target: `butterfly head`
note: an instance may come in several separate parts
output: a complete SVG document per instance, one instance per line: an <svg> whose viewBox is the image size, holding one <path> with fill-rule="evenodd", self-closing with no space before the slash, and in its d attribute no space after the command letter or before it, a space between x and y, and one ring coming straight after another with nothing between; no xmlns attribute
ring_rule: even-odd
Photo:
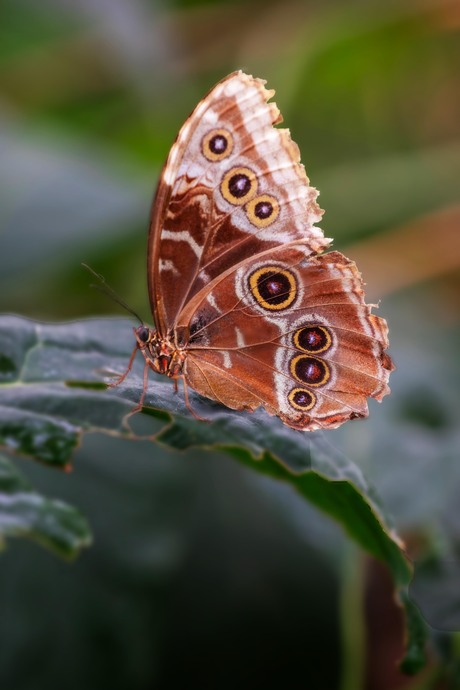
<svg viewBox="0 0 460 690"><path fill-rule="evenodd" d="M143 324L133 330L138 344L139 350L149 346L147 345L155 339L156 332Z"/></svg>
<svg viewBox="0 0 460 690"><path fill-rule="evenodd" d="M177 349L175 345L171 343L170 338L161 338L157 331L142 324L134 329L138 349L142 352L148 365L156 372L174 378L181 373L183 362L185 358L185 353Z"/></svg>

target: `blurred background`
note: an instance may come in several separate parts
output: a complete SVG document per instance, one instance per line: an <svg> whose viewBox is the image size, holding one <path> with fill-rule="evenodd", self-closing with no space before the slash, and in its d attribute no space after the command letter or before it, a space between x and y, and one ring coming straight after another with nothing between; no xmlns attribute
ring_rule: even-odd
<svg viewBox="0 0 460 690"><path fill-rule="evenodd" d="M371 403L371 417L328 434L327 439L363 467L416 561L432 553L456 559L460 545L459 387L460 301L460 5L457 0L240 1L70 0L2 0L0 12L0 311L51 321L120 313L119 307L90 289L80 261L88 262L149 321L145 268L149 207L159 171L177 131L195 105L216 81L237 68L266 79L282 112L326 212L322 228L337 248L356 261L368 285L368 301L377 302L390 327L391 353L397 366L391 380L393 394L380 406ZM20 460L21 467L43 492L73 502L90 518L95 544L71 566L28 543L11 543L0 559L0 684L9 690L69 689L274 688L333 690L457 687L460 645L439 610L439 581L423 591L434 627L427 670L412 680L399 675L396 664L403 652L401 620L385 570L356 550L335 524L284 487L250 472L223 455L202 452L175 454L156 446L93 435L86 437L69 476ZM460 576L456 576L447 609L460 604Z"/></svg>

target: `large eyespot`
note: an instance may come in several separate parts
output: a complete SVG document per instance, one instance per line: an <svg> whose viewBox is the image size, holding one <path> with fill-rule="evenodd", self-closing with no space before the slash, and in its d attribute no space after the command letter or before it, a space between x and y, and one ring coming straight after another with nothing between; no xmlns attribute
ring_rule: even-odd
<svg viewBox="0 0 460 690"><path fill-rule="evenodd" d="M248 218L252 224L258 227L266 227L275 221L279 214L280 207L278 201L272 196L265 194L253 198L247 205L246 210Z"/></svg>
<svg viewBox="0 0 460 690"><path fill-rule="evenodd" d="M322 360L315 357L303 355L298 355L291 360L290 367L292 375L299 381L311 386L320 386L325 384L330 378L330 371L328 365Z"/></svg>
<svg viewBox="0 0 460 690"><path fill-rule="evenodd" d="M221 184L221 192L224 198L231 204L242 205L251 199L257 193L257 179L255 173L248 168L242 167L230 169L225 175Z"/></svg>
<svg viewBox="0 0 460 690"><path fill-rule="evenodd" d="M291 306L297 296L297 281L295 276L291 271L275 266L268 265L258 269L249 275L249 286L253 296L259 305L265 309L272 311L283 310Z"/></svg>
<svg viewBox="0 0 460 690"><path fill-rule="evenodd" d="M307 390L300 388L293 388L288 395L288 399L291 406L298 410L303 411L308 411L314 406L316 402L316 398L313 393Z"/></svg>
<svg viewBox="0 0 460 690"><path fill-rule="evenodd" d="M293 334L293 342L295 347L306 352L317 354L324 352L329 349L332 343L332 336L328 329L323 326L317 325L312 326L306 326L299 329Z"/></svg>
<svg viewBox="0 0 460 690"><path fill-rule="evenodd" d="M204 156L209 160L214 162L222 160L229 156L232 152L234 144L232 135L226 129L217 129L211 131L202 138L202 151Z"/></svg>

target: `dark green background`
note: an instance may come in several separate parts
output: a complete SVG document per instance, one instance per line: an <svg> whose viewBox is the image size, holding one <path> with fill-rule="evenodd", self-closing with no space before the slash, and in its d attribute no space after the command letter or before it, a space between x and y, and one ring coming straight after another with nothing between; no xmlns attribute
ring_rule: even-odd
<svg viewBox="0 0 460 690"><path fill-rule="evenodd" d="M148 320L145 270L146 232L150 202L158 172L181 123L212 84L238 67L268 80L314 185L320 189L324 234L335 239L334 247L359 262L371 302L381 299L380 312L390 324L391 352L397 366L391 380L393 394L380 405L371 403L371 418L328 434L328 440L360 465L375 486L416 561L434 553L442 559L455 558L459 547L459 412L460 116L458 2L440 0L377 2L197 2L155 3L144 0L2 0L0 18L0 310L52 321L121 312L92 289L79 263L86 260ZM94 435L86 438L69 475L21 461L20 466L40 490L76 504L93 524L95 545L70 566L31 544L10 541L0 561L0 683L9 690L48 688L287 688L332 689L422 687L427 674L407 682L395 673L401 631L383 572L353 549L338 527L283 486L250 472L222 455L201 452L174 454L150 443L135 443ZM455 688L456 645L442 631L432 637L429 688L443 675ZM435 604L442 585L436 578L423 598L438 629L447 626ZM460 577L446 606L451 612L460 597Z"/></svg>

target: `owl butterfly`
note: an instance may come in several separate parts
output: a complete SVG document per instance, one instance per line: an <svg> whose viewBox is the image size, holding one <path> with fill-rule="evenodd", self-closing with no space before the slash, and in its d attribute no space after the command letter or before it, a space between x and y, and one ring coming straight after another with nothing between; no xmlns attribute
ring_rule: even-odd
<svg viewBox="0 0 460 690"><path fill-rule="evenodd" d="M367 396L380 400L390 391L387 384L393 365L385 350L388 346L386 321L372 314L365 302L361 277L354 263L338 252L322 253L330 243L316 225L323 213L316 203L317 191L310 186L298 150L287 129L273 127L283 120L276 105L267 102L275 92L264 89L264 81L236 71L217 84L194 110L181 129L162 172L152 210L148 247L148 287L155 329L143 325L135 329L136 343L128 371L138 348L145 357L144 398L149 368L184 383L187 404L187 385L199 393L234 410L254 410L261 406L291 427L302 430L335 428L349 419L368 416Z"/></svg>

